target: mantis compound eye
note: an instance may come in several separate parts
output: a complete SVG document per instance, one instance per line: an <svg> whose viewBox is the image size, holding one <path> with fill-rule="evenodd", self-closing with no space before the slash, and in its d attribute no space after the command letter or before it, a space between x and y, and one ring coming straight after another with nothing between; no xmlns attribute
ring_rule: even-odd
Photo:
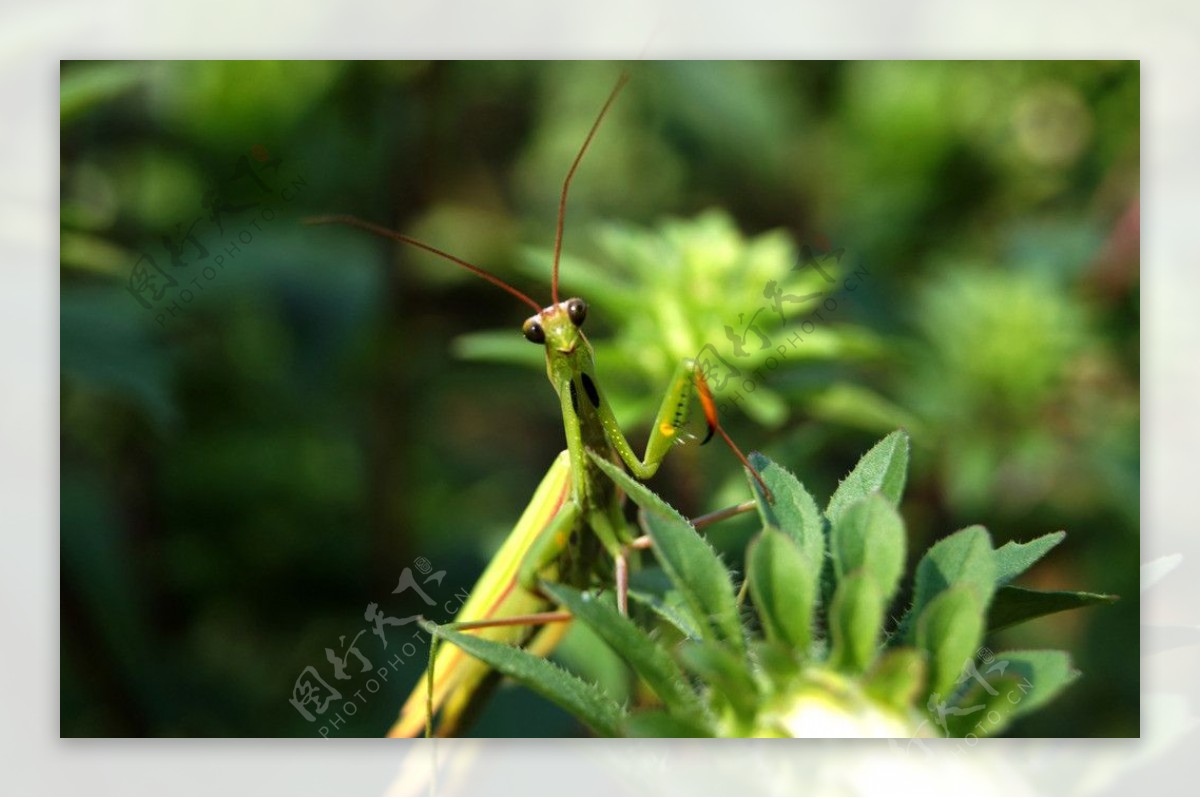
<svg viewBox="0 0 1200 798"><path fill-rule="evenodd" d="M567 302L567 310L568 316L574 325L577 327L581 326L586 317L588 307L586 302L581 299L572 299Z"/></svg>
<svg viewBox="0 0 1200 798"><path fill-rule="evenodd" d="M540 322L535 318L531 318L524 323L523 328L523 334L529 341L538 344L544 344L546 339L544 329Z"/></svg>

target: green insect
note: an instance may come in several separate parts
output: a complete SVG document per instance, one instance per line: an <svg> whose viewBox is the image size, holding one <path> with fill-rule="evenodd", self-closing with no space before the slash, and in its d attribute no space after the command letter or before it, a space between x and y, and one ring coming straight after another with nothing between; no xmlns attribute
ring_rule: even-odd
<svg viewBox="0 0 1200 798"><path fill-rule="evenodd" d="M546 654L560 639L571 616L556 610L537 585L544 580L585 588L614 585L619 610L626 614L630 553L650 546L647 538L636 535L624 518L622 493L588 454L625 466L639 481L653 477L667 453L683 434L694 396L700 400L708 427L706 441L718 432L769 497L770 491L719 423L713 398L695 361L685 360L678 365L658 410L644 454L640 458L629 443L600 388L592 347L582 331L589 307L582 298L559 299L559 266L568 190L583 157L608 110L628 79L622 74L597 117L567 173L560 196L552 271L551 304L545 307L483 269L418 240L350 216L326 216L307 220L313 224L347 224L420 248L466 268L517 298L534 310L521 329L531 343L545 347L547 374L559 398L568 448L556 458L521 517L472 590L450 627L475 630L482 637ZM432 729L433 714L440 712L438 736L455 735L467 724L500 676L487 665L449 644L438 648L430 667L406 702L388 736L409 737ZM696 528L753 508L751 501L694 520Z"/></svg>

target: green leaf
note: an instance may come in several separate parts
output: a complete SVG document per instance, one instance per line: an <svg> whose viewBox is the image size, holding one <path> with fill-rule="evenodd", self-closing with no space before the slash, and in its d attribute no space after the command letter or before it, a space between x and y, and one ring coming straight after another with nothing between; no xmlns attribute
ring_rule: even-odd
<svg viewBox="0 0 1200 798"><path fill-rule="evenodd" d="M529 344L519 331L520 330L491 330L459 335L452 341L452 350L457 357L466 360L476 360L505 363L532 368L545 368L545 356L544 351Z"/></svg>
<svg viewBox="0 0 1200 798"><path fill-rule="evenodd" d="M842 424L873 432L884 432L902 426L920 438L921 434L920 422L911 413L868 388L850 382L835 382L824 387L808 398L806 413L812 417L834 424Z"/></svg>
<svg viewBox="0 0 1200 798"><path fill-rule="evenodd" d="M684 666L725 697L730 706L741 719L747 721L752 720L757 711L759 700L757 684L748 669L748 662L725 646L709 641L692 640L681 643L678 654Z"/></svg>
<svg viewBox="0 0 1200 798"><path fill-rule="evenodd" d="M686 721L663 711L653 710L636 713L630 716L624 727L625 736L633 738L704 738L714 736L711 730L701 724Z"/></svg>
<svg viewBox="0 0 1200 798"><path fill-rule="evenodd" d="M846 478L841 481L827 507L825 514L831 523L835 522L850 504L874 492L878 491L894 505L898 504L904 490L909 454L909 437L905 431L899 430L888 435L864 455Z"/></svg>
<svg viewBox="0 0 1200 798"><path fill-rule="evenodd" d="M977 593L965 585L957 585L941 592L919 615L916 627L916 645L928 653L930 672L928 693L945 701L949 699L958 678L968 663L973 661L983 636L984 624L983 609Z"/></svg>
<svg viewBox="0 0 1200 798"><path fill-rule="evenodd" d="M832 668L851 674L862 673L870 666L875 656L885 609L884 600L873 580L861 570L846 576L837 586L829 613L832 641L829 663Z"/></svg>
<svg viewBox="0 0 1200 798"><path fill-rule="evenodd" d="M424 622L421 626L432 635L437 635L557 704L601 736L618 736L626 715L622 707L596 686L586 682L549 661L524 650L481 638L471 634L457 631Z"/></svg>
<svg viewBox="0 0 1200 798"><path fill-rule="evenodd" d="M628 593L630 600L645 606L678 631L686 638L697 639L702 636L694 621L684 598L680 592L672 589L664 593L655 593L631 588Z"/></svg>
<svg viewBox="0 0 1200 798"><path fill-rule="evenodd" d="M758 637L751 642L751 658L757 668L770 683L783 684L795 677L802 667L802 662L796 651L790 646L781 642L773 642Z"/></svg>
<svg viewBox="0 0 1200 798"><path fill-rule="evenodd" d="M680 591L674 587L665 571L656 565L651 565L640 569L630 575L629 598L648 608L687 638L698 638L702 635L695 625L685 599Z"/></svg>
<svg viewBox="0 0 1200 798"><path fill-rule="evenodd" d="M1008 715L1009 720L1029 713L1048 703L1081 674L1071 666L1069 655L1063 651L1005 651L995 655L996 664L1009 663L1006 672L1020 676L1021 699L1016 701L1017 696L1010 696L1009 700L1013 705L1013 711Z"/></svg>
<svg viewBox="0 0 1200 798"><path fill-rule="evenodd" d="M698 535L688 523L679 524L648 510L644 515L645 528L652 541L654 550L659 561L685 599L697 628L707 631L705 639L724 641L741 654L745 649L745 641L731 575L708 542Z"/></svg>
<svg viewBox="0 0 1200 798"><path fill-rule="evenodd" d="M812 566L805 554L792 539L775 529L768 527L758 539L751 544L747 556L750 593L768 639L785 643L802 655L806 654L811 640L816 581Z"/></svg>
<svg viewBox="0 0 1200 798"><path fill-rule="evenodd" d="M708 542L676 511L618 466L588 450L588 456L641 508L644 523L660 565L683 596L696 626L705 638L726 642L740 654L745 652L745 639L737 607L736 594L730 574Z"/></svg>
<svg viewBox="0 0 1200 798"><path fill-rule="evenodd" d="M670 710L679 715L692 718L699 723L704 718L704 709L699 697L691 688L685 675L668 653L627 617L621 615L613 605L599 600L595 597L566 586L543 582L542 589L552 598L568 610L575 618L589 627L623 659L628 663Z"/></svg>
<svg viewBox="0 0 1200 798"><path fill-rule="evenodd" d="M1026 571L1043 556L1062 541L1067 536L1063 530L1044 535L1027 543L1008 542L995 551L996 571L996 586L1004 585Z"/></svg>
<svg viewBox="0 0 1200 798"><path fill-rule="evenodd" d="M996 563L990 537L985 527L975 525L958 531L938 542L928 550L919 563L916 570L913 605L901 624L902 634L912 640L912 623L940 593L953 586L966 586L976 594L981 611L987 607L995 587Z"/></svg>
<svg viewBox="0 0 1200 798"><path fill-rule="evenodd" d="M963 737L970 733L979 736L993 736L1001 732L1015 719L1036 710L1050 701L1078 677L1079 673L1071 667L1068 655L1061 651L1012 651L991 655L976 665L970 687L956 703L956 709L963 714L946 713L945 722L951 736Z"/></svg>
<svg viewBox="0 0 1200 798"><path fill-rule="evenodd" d="M767 502L757 481L751 475L747 474L764 525L781 530L796 541L810 564L810 574L814 584L818 581L825 554L825 538L823 521L815 501L795 476L787 470L759 453L750 453L749 460L773 494L774 504Z"/></svg>
<svg viewBox="0 0 1200 798"><path fill-rule="evenodd" d="M925 657L920 650L903 646L891 649L880 657L864 678L864 688L867 694L876 700L901 712L905 712L916 703L925 684L927 673Z"/></svg>
<svg viewBox="0 0 1200 798"><path fill-rule="evenodd" d="M846 574L862 570L872 579L885 603L894 594L904 568L906 536L903 521L893 506L881 494L873 493L848 505L831 529L831 552L837 578L841 580Z"/></svg>
<svg viewBox="0 0 1200 798"><path fill-rule="evenodd" d="M981 671L980 678L986 679L987 687L972 681L967 691L953 701L931 702L927 707L929 717L940 726L946 735L953 738L994 736L1006 723L1000 713L1007 713L1005 696L1019 689L1020 679L1016 676L989 674L984 678Z"/></svg>
<svg viewBox="0 0 1200 798"><path fill-rule="evenodd" d="M1066 591L1038 591L1009 585L1000 588L995 595L988 611L987 629L989 633L1038 617L1064 611L1102 604L1113 604L1119 599L1116 595Z"/></svg>

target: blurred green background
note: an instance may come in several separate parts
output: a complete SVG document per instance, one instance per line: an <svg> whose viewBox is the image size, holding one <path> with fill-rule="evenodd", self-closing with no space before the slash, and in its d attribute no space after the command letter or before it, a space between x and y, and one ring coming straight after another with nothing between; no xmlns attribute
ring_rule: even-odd
<svg viewBox="0 0 1200 798"><path fill-rule="evenodd" d="M64 63L61 68L61 735L76 736L375 736L384 732L424 664L424 647L403 647L412 628L388 628L386 651L363 618L370 602L396 619L423 612L443 619L503 538L563 442L561 418L538 351L519 335L526 307L452 265L349 228L303 226L311 213L349 213L405 232L490 269L547 304L556 203L565 171L622 67L632 79L602 127L571 188L561 293L587 297L600 377L638 449L673 364L702 350L719 355L727 426L741 444L789 465L821 501L872 442L899 425L913 433L913 467L903 508L914 558L939 537L975 521L988 526L998 544L1065 528L1069 539L1029 576L1033 587L1119 593L1118 605L1054 616L1001 633L993 648L1067 648L1083 675L1060 700L1010 730L1021 737L1138 735L1139 367L1139 67L1132 62L602 63ZM698 514L746 495L734 458L716 446L679 448L652 486L687 514ZM505 687L475 729L481 735L558 736L582 733L570 718L525 690ZM556 657L616 692L632 690L603 646L574 631ZM310 722L288 701L307 666L344 696ZM709 530L735 568L754 527L743 519ZM355 637L377 680L352 654L339 681L325 651L342 656ZM392 594L405 567L423 582L434 609L412 591Z"/></svg>

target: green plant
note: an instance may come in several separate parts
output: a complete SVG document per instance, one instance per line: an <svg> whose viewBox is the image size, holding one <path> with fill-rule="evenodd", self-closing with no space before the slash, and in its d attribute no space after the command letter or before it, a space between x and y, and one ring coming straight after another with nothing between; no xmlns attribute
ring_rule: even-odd
<svg viewBox="0 0 1200 798"><path fill-rule="evenodd" d="M627 663L655 696L654 706L632 710L560 666L525 652L430 624L426 629L563 706L598 734L636 736L985 736L1001 732L1012 720L1046 704L1078 676L1065 651L991 651L983 647L986 634L1041 615L1116 600L1112 596L1078 592L1042 592L1010 584L1065 537L1062 531L994 548L988 531L979 525L960 530L935 543L920 560L911 581L912 600L897 621L889 621L888 608L901 585L906 558L906 533L898 507L908 467L909 436L898 430L874 446L840 484L823 512L795 476L761 455L752 456L776 500L768 504L753 479L763 531L748 547L746 580L740 586L712 549L674 509L606 460L593 458L640 508L642 526L651 539L660 569L649 569L631 596L643 610L634 618L619 615L610 597L545 583L544 590L610 646Z"/></svg>
<svg viewBox="0 0 1200 798"><path fill-rule="evenodd" d="M722 375L736 371L739 379L716 379L712 387L719 400L742 390L740 405L755 422L778 427L788 419L792 404L775 386L755 376L753 390L741 388L743 376L787 370L797 364L859 362L880 356L883 345L873 332L838 318L834 312L799 336L799 321L821 310L823 298L838 290L852 269L838 257L821 257L821 271L804 263L801 250L786 232L778 229L751 236L744 235L728 212L713 208L688 219L667 219L650 228L613 221L594 226L595 257L585 258L566 253L562 257L564 284L569 295L587 296L597 319L611 325L611 333L595 343L597 361L604 364L609 397L618 416L636 423L649 423L658 407L645 388L666 383L679 360L711 354ZM507 329L462 335L455 342L460 356L517 363L542 371L545 362ZM552 256L548 250L530 249L520 264L524 274L541 281ZM868 389L858 387L854 407L901 413ZM819 412L832 398L824 395L809 400ZM776 309L766 291L771 286L782 296ZM744 350L733 348L730 336L743 338ZM860 415L844 414L843 420L860 421ZM804 339L800 345L787 345L789 339Z"/></svg>
<svg viewBox="0 0 1200 798"><path fill-rule="evenodd" d="M919 335L909 348L912 367L903 371L900 382L901 403L919 417L937 453L937 468L950 505L967 513L983 507L1020 513L1040 503L1067 508L1105 503L1128 507L1120 500L1137 493L1136 449L1138 403L1135 386L1122 376L1110 344L1096 333L1094 313L1063 281L1027 268L993 268L956 264L921 282L911 315Z"/></svg>

